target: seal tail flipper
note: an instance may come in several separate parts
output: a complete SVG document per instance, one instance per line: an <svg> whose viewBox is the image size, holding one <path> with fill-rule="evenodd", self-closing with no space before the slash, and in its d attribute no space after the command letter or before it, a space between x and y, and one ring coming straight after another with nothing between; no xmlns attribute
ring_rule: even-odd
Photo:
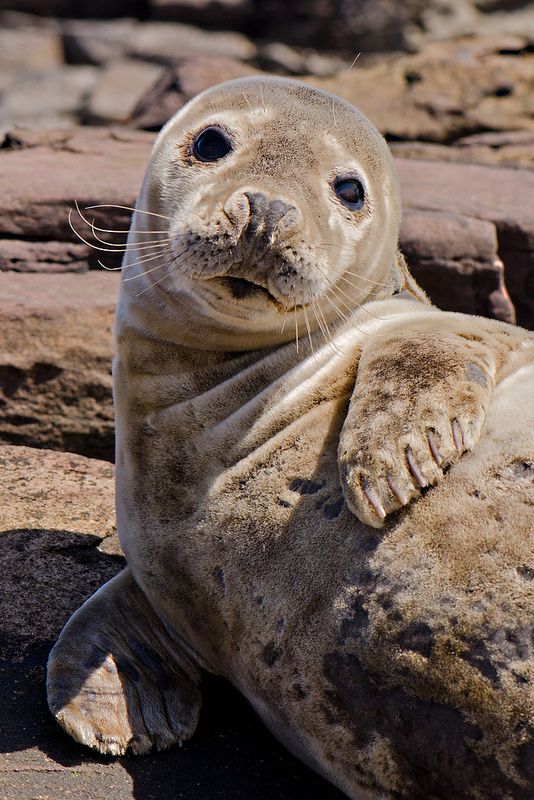
<svg viewBox="0 0 534 800"><path fill-rule="evenodd" d="M128 750L138 754L146 753L153 747L164 749L190 738L196 729L201 705L201 696L198 687L201 671L171 635L150 605L129 571L125 569L93 595L69 620L49 656L47 678L48 704L58 723L76 740L105 754L122 755Z"/></svg>

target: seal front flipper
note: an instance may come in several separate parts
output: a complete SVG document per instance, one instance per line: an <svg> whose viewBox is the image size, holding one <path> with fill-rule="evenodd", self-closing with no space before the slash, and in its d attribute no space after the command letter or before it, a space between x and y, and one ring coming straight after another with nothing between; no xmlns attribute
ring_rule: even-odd
<svg viewBox="0 0 534 800"><path fill-rule="evenodd" d="M375 336L362 353L353 394L340 438L338 458L342 488L349 508L364 523L380 528L388 515L406 505L426 487L436 484L449 466L478 441L496 377L496 360L491 346L485 342L468 339L459 334L439 329L432 313L426 326L417 325L414 330Z"/></svg>
<svg viewBox="0 0 534 800"><path fill-rule="evenodd" d="M164 749L190 738L196 729L202 697L198 688L200 672L198 667L154 611L127 568L97 591L71 618L63 630L49 657L47 679L48 704L58 723L76 740L105 754L122 755L129 749L135 753L146 753L153 747Z"/></svg>

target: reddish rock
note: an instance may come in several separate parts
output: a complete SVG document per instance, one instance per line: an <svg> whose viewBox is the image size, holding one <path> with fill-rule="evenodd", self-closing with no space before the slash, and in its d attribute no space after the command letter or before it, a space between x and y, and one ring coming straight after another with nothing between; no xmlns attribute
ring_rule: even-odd
<svg viewBox="0 0 534 800"><path fill-rule="evenodd" d="M59 242L55 241L45 242L35 242L16 239L0 239L0 271L35 272L82 272L88 269L87 247L81 243Z"/></svg>
<svg viewBox="0 0 534 800"><path fill-rule="evenodd" d="M504 265L506 285L516 310L518 324L534 329L534 294L532 290L534 277L534 173L468 164L445 163L404 159L397 159L407 217L411 210L442 212L488 222L495 226L498 244L497 252Z"/></svg>
<svg viewBox="0 0 534 800"><path fill-rule="evenodd" d="M100 540L112 535L115 529L113 466L109 462L85 458L75 454L0 444L0 542L4 533L11 529L30 531L34 529L68 531L75 531L77 535L87 535L88 543L96 538ZM27 624L34 634L38 632L37 625L42 625L42 618L28 617Z"/></svg>
<svg viewBox="0 0 534 800"><path fill-rule="evenodd" d="M416 158L435 161L451 161L509 167L521 169L534 170L534 131L505 131L497 133L477 134L456 140L453 146L449 146L417 141L403 142L393 142L390 146L394 155L404 158Z"/></svg>
<svg viewBox="0 0 534 800"><path fill-rule="evenodd" d="M13 267L21 271L40 269L47 271L81 269L88 265L98 267L97 258L112 267L120 265L120 254L97 251L81 243L69 227L68 214L77 200L82 209L95 204L114 204L132 206L135 202L153 140L153 135L124 129L75 128L61 131L28 131L13 129L6 135L0 154L0 263L3 269ZM131 212L115 208L104 208L88 212L100 227L128 230ZM75 224L84 237L91 232L74 214ZM115 237L114 242L125 242L125 235Z"/></svg>
<svg viewBox="0 0 534 800"><path fill-rule="evenodd" d="M484 315L515 323L515 310L504 284L504 268L497 251L497 238L495 226L491 223L449 213L413 210L407 209L401 227L401 246L407 258L411 271L436 305L447 310Z"/></svg>
<svg viewBox="0 0 534 800"><path fill-rule="evenodd" d="M112 460L114 453L113 411L110 368L113 351L112 329L118 285L118 275L94 272L78 275L28 275L9 272L0 274L0 441L75 452Z"/></svg>

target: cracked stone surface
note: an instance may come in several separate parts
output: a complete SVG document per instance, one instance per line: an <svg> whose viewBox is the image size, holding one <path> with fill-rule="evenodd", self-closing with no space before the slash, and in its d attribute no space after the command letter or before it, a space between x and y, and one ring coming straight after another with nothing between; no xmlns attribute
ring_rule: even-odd
<svg viewBox="0 0 534 800"><path fill-rule="evenodd" d="M46 657L67 618L89 595L124 566L114 531L112 465L72 454L0 445L0 558L3 590L0 599L0 800L131 800L219 800L226 798L268 800L342 800L342 796L290 756L267 732L241 697L222 680L211 678L204 683L204 709L196 736L189 743L160 754L115 760L95 755L66 736L55 723L46 706L44 687Z"/></svg>

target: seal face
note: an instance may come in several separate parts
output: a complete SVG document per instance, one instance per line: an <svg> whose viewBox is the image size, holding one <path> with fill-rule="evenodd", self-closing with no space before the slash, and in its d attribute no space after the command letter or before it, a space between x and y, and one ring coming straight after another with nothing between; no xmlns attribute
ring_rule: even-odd
<svg viewBox="0 0 534 800"><path fill-rule="evenodd" d="M227 83L224 90L208 90L170 121L158 138L141 195L130 241L132 247L124 265L137 288L183 297L189 295L196 324L202 328L202 337L189 339L191 346L248 350L294 339L295 326L299 335L308 335L308 328L323 328L326 336L331 323L370 296L388 296L405 283L395 265L400 204L399 188L388 147L366 118L349 105L325 93L293 81L249 79ZM164 266L158 271L158 261L146 275L145 263L135 263L154 227L166 237Z"/></svg>
<svg viewBox="0 0 534 800"><path fill-rule="evenodd" d="M534 597L530 566L534 480L534 336L512 326L434 309L410 276L397 247L400 206L398 185L388 147L364 116L344 101L295 81L257 78L229 82L199 95L169 122L156 141L128 239L117 319L118 356L113 367L117 422L117 519L128 568L94 595L69 621L49 658L48 703L61 725L78 740L108 754L167 747L194 734L200 706L199 674L207 669L227 677L249 698L265 722L287 746L353 798L530 798L534 788L532 767L534 654L530 634Z"/></svg>

